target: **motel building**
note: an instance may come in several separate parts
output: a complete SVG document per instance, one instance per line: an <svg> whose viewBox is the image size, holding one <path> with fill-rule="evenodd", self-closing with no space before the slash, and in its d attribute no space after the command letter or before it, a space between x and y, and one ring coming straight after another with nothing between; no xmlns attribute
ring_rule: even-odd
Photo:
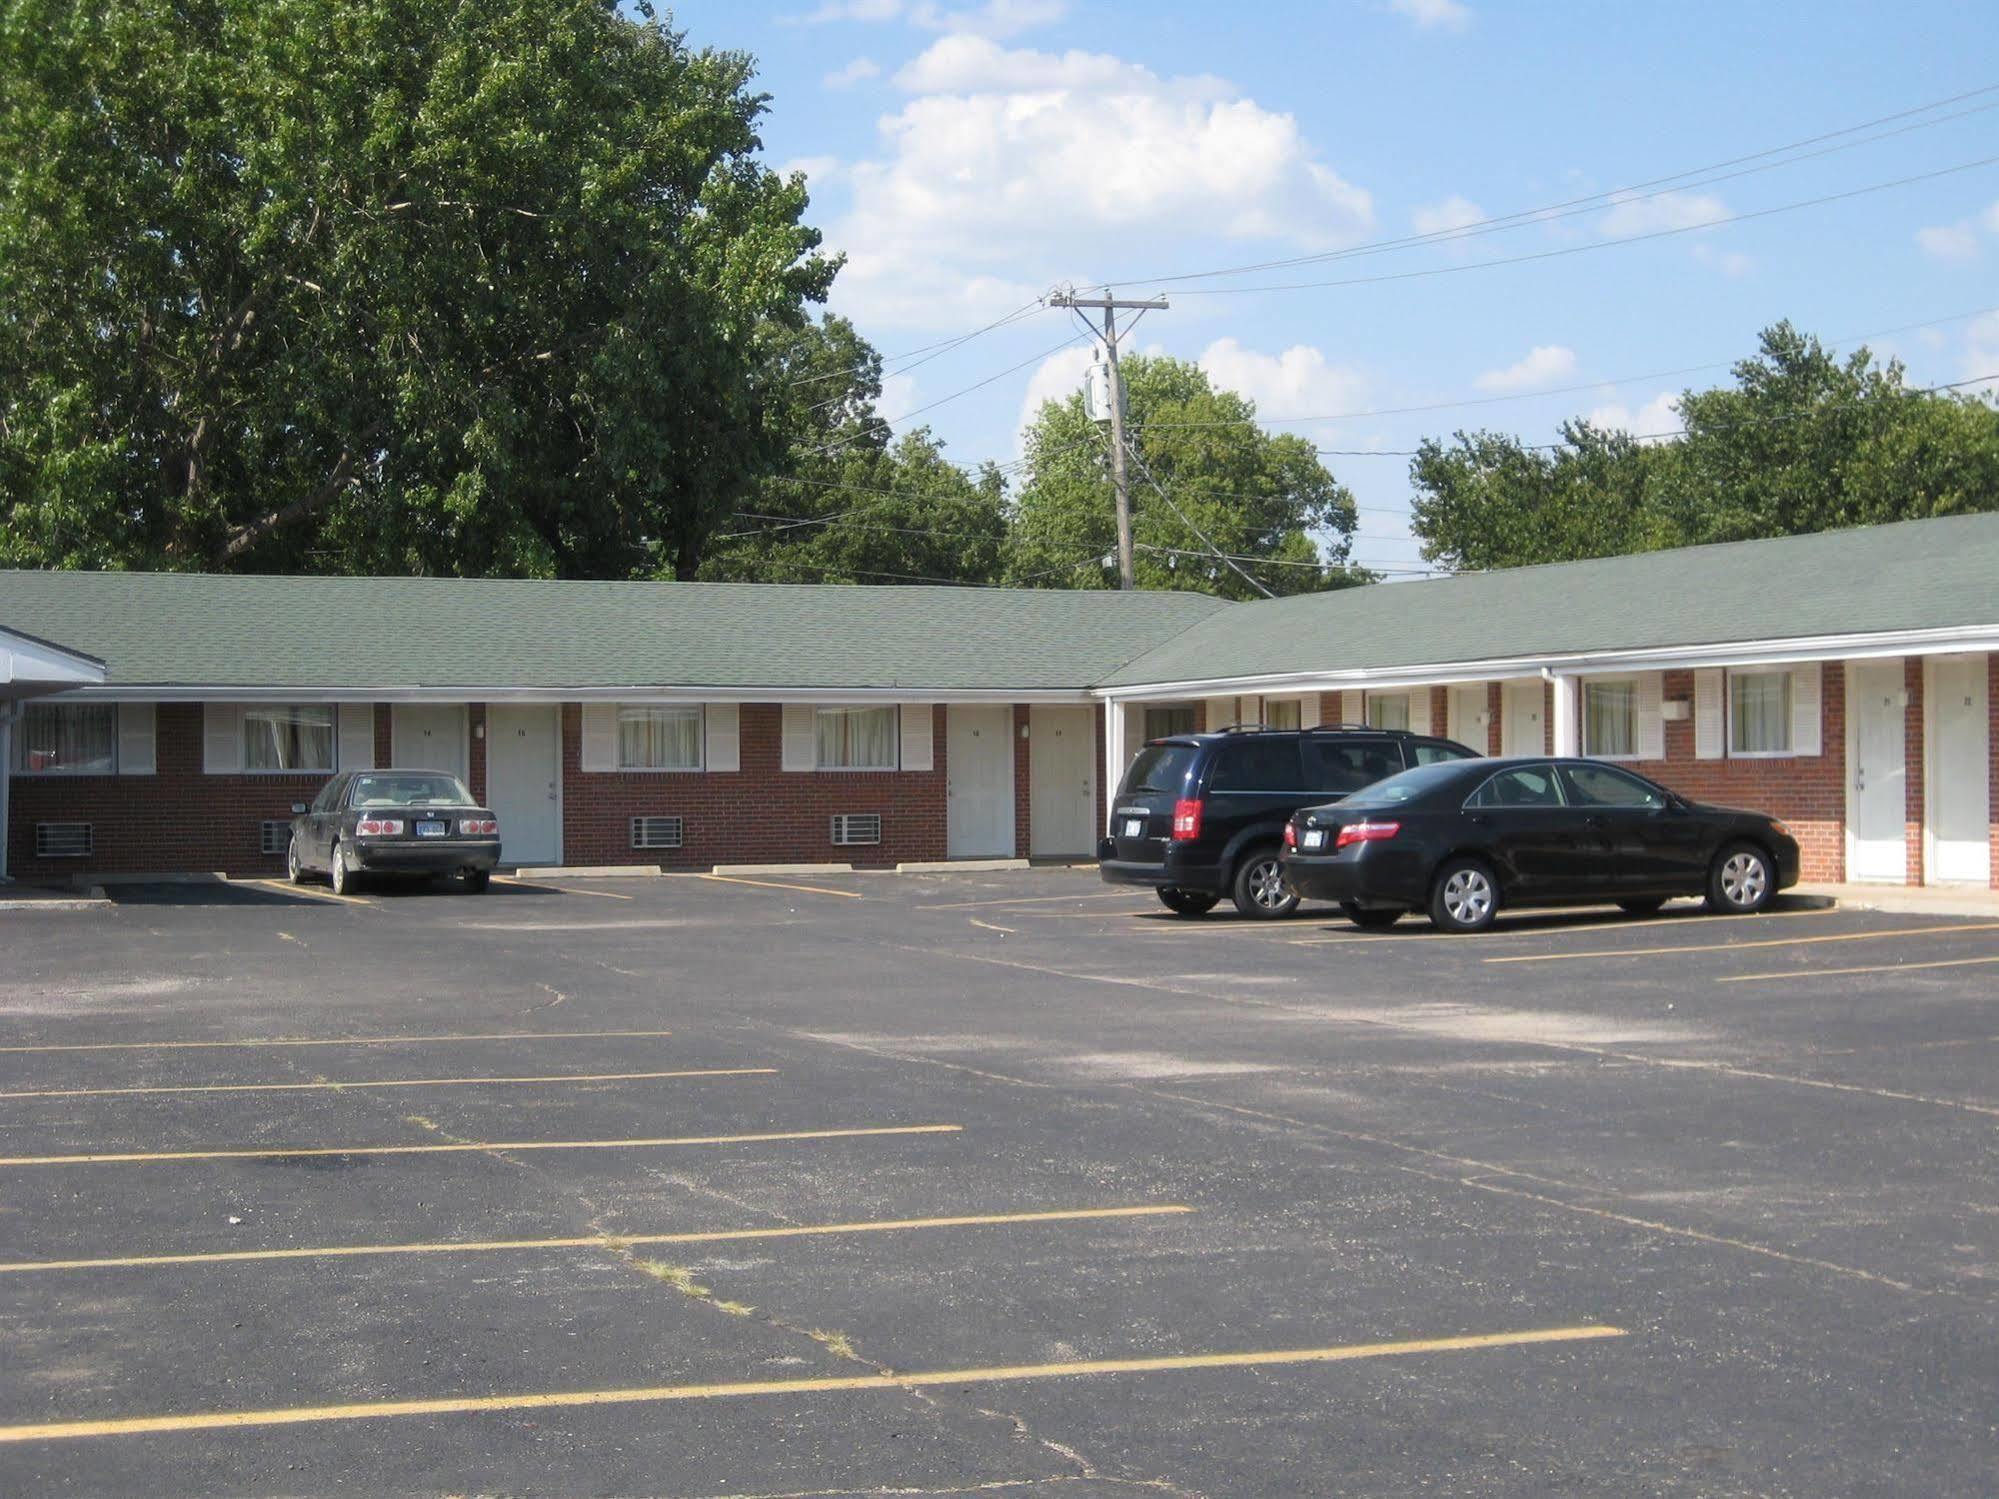
<svg viewBox="0 0 1999 1499"><path fill-rule="evenodd" d="M338 769L394 765L454 770L499 817L509 865L707 869L721 864L826 862L867 868L936 861L1091 857L1121 771L1147 737L1230 724L1358 723L1444 734L1492 754L1589 754L1621 762L1697 800L1749 806L1783 817L1801 838L1806 880L1998 887L1999 514L1951 517L1239 604L1190 593L0 571L0 870L29 879L178 872L282 873L290 813Z"/></svg>

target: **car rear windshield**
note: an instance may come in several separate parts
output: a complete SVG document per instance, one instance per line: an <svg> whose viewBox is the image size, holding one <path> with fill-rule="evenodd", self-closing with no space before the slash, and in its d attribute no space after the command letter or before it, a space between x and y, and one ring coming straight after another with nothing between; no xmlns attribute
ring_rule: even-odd
<svg viewBox="0 0 1999 1499"><path fill-rule="evenodd" d="M350 805L355 808L378 808L404 806L475 806L470 793L457 777L441 773L382 773L357 775L354 780Z"/></svg>
<svg viewBox="0 0 1999 1499"><path fill-rule="evenodd" d="M1127 773L1120 794L1135 794L1147 792L1169 792L1177 794L1184 788L1187 776L1194 763L1197 752L1193 746L1179 745L1148 745L1142 749Z"/></svg>
<svg viewBox="0 0 1999 1499"><path fill-rule="evenodd" d="M1341 809L1403 805L1423 797L1442 784L1463 778L1463 762L1439 762L1429 765L1416 767L1388 777L1351 794L1341 804Z"/></svg>

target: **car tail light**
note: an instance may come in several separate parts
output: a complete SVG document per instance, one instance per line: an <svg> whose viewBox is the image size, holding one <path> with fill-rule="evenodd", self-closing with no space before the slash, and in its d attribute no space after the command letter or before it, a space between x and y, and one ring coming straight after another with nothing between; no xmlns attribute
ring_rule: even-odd
<svg viewBox="0 0 1999 1499"><path fill-rule="evenodd" d="M1295 824L1287 822L1284 828L1283 837L1284 845L1288 848L1296 848L1298 844L1298 836Z"/></svg>
<svg viewBox="0 0 1999 1499"><path fill-rule="evenodd" d="M1177 841L1193 840L1199 837L1201 827L1203 803L1198 799L1181 799L1176 801L1173 814L1172 838Z"/></svg>
<svg viewBox="0 0 1999 1499"><path fill-rule="evenodd" d="M462 835L473 836L492 836L498 834L498 824L496 819L464 819L459 822L459 830Z"/></svg>
<svg viewBox="0 0 1999 1499"><path fill-rule="evenodd" d="M365 817L357 822L356 831L359 836L398 836L404 832L404 822L400 819Z"/></svg>
<svg viewBox="0 0 1999 1499"><path fill-rule="evenodd" d="M1336 851L1351 844L1391 840L1399 833L1400 822L1369 822L1365 821L1342 826L1334 843Z"/></svg>

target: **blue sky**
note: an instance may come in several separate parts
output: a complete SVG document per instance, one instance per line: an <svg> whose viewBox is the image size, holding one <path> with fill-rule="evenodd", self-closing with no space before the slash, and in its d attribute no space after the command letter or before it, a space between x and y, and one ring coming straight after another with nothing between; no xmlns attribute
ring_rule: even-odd
<svg viewBox="0 0 1999 1499"><path fill-rule="evenodd" d="M850 261L831 302L890 356L986 325L1058 283L1112 282L1126 295L1166 291L1174 304L1135 330L1135 345L1202 361L1216 379L1253 397L1270 425L1337 449L1409 449L1422 437L1483 425L1545 442L1565 416L1592 413L1641 433L1671 430L1673 393L1720 380L1764 325L1784 317L1831 340L1934 322L1869 340L1924 385L1999 372L1999 310L1999 281L1999 162L1748 222L1710 223L1999 156L1999 90L1809 147L1846 146L1717 182L1681 181L1498 232L1252 275L1166 282L1165 276L1333 252L1604 194L1999 85L1999 5L1931 0L1916 11L1874 3L1501 4L1498 0L1331 0L1246 4L1061 0L692 0L672 12L692 42L751 51L773 102L764 134L771 160L808 172L815 222ZM959 462L1013 458L1024 409L1079 384L1087 345L1050 351L1078 327L1070 314L1042 310L893 377L883 411L931 426ZM1407 459L1333 456L1325 461L1363 504L1359 560L1408 569L1420 556L1406 533ZM1362 285L1260 288L1436 271ZM1492 262L1570 248L1578 252L1510 265Z"/></svg>

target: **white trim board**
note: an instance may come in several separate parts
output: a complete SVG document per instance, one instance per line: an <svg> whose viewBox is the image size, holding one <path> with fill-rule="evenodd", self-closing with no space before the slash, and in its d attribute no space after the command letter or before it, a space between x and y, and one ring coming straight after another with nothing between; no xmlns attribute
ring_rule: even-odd
<svg viewBox="0 0 1999 1499"><path fill-rule="evenodd" d="M1097 698L1090 689L940 689L920 686L847 688L602 686L529 688L461 686L287 686L118 684L113 686L77 688L74 694L79 700L169 702L204 701L260 702L273 701L534 705L576 703L658 704L705 703L790 703L890 706L913 702L1092 704Z"/></svg>

